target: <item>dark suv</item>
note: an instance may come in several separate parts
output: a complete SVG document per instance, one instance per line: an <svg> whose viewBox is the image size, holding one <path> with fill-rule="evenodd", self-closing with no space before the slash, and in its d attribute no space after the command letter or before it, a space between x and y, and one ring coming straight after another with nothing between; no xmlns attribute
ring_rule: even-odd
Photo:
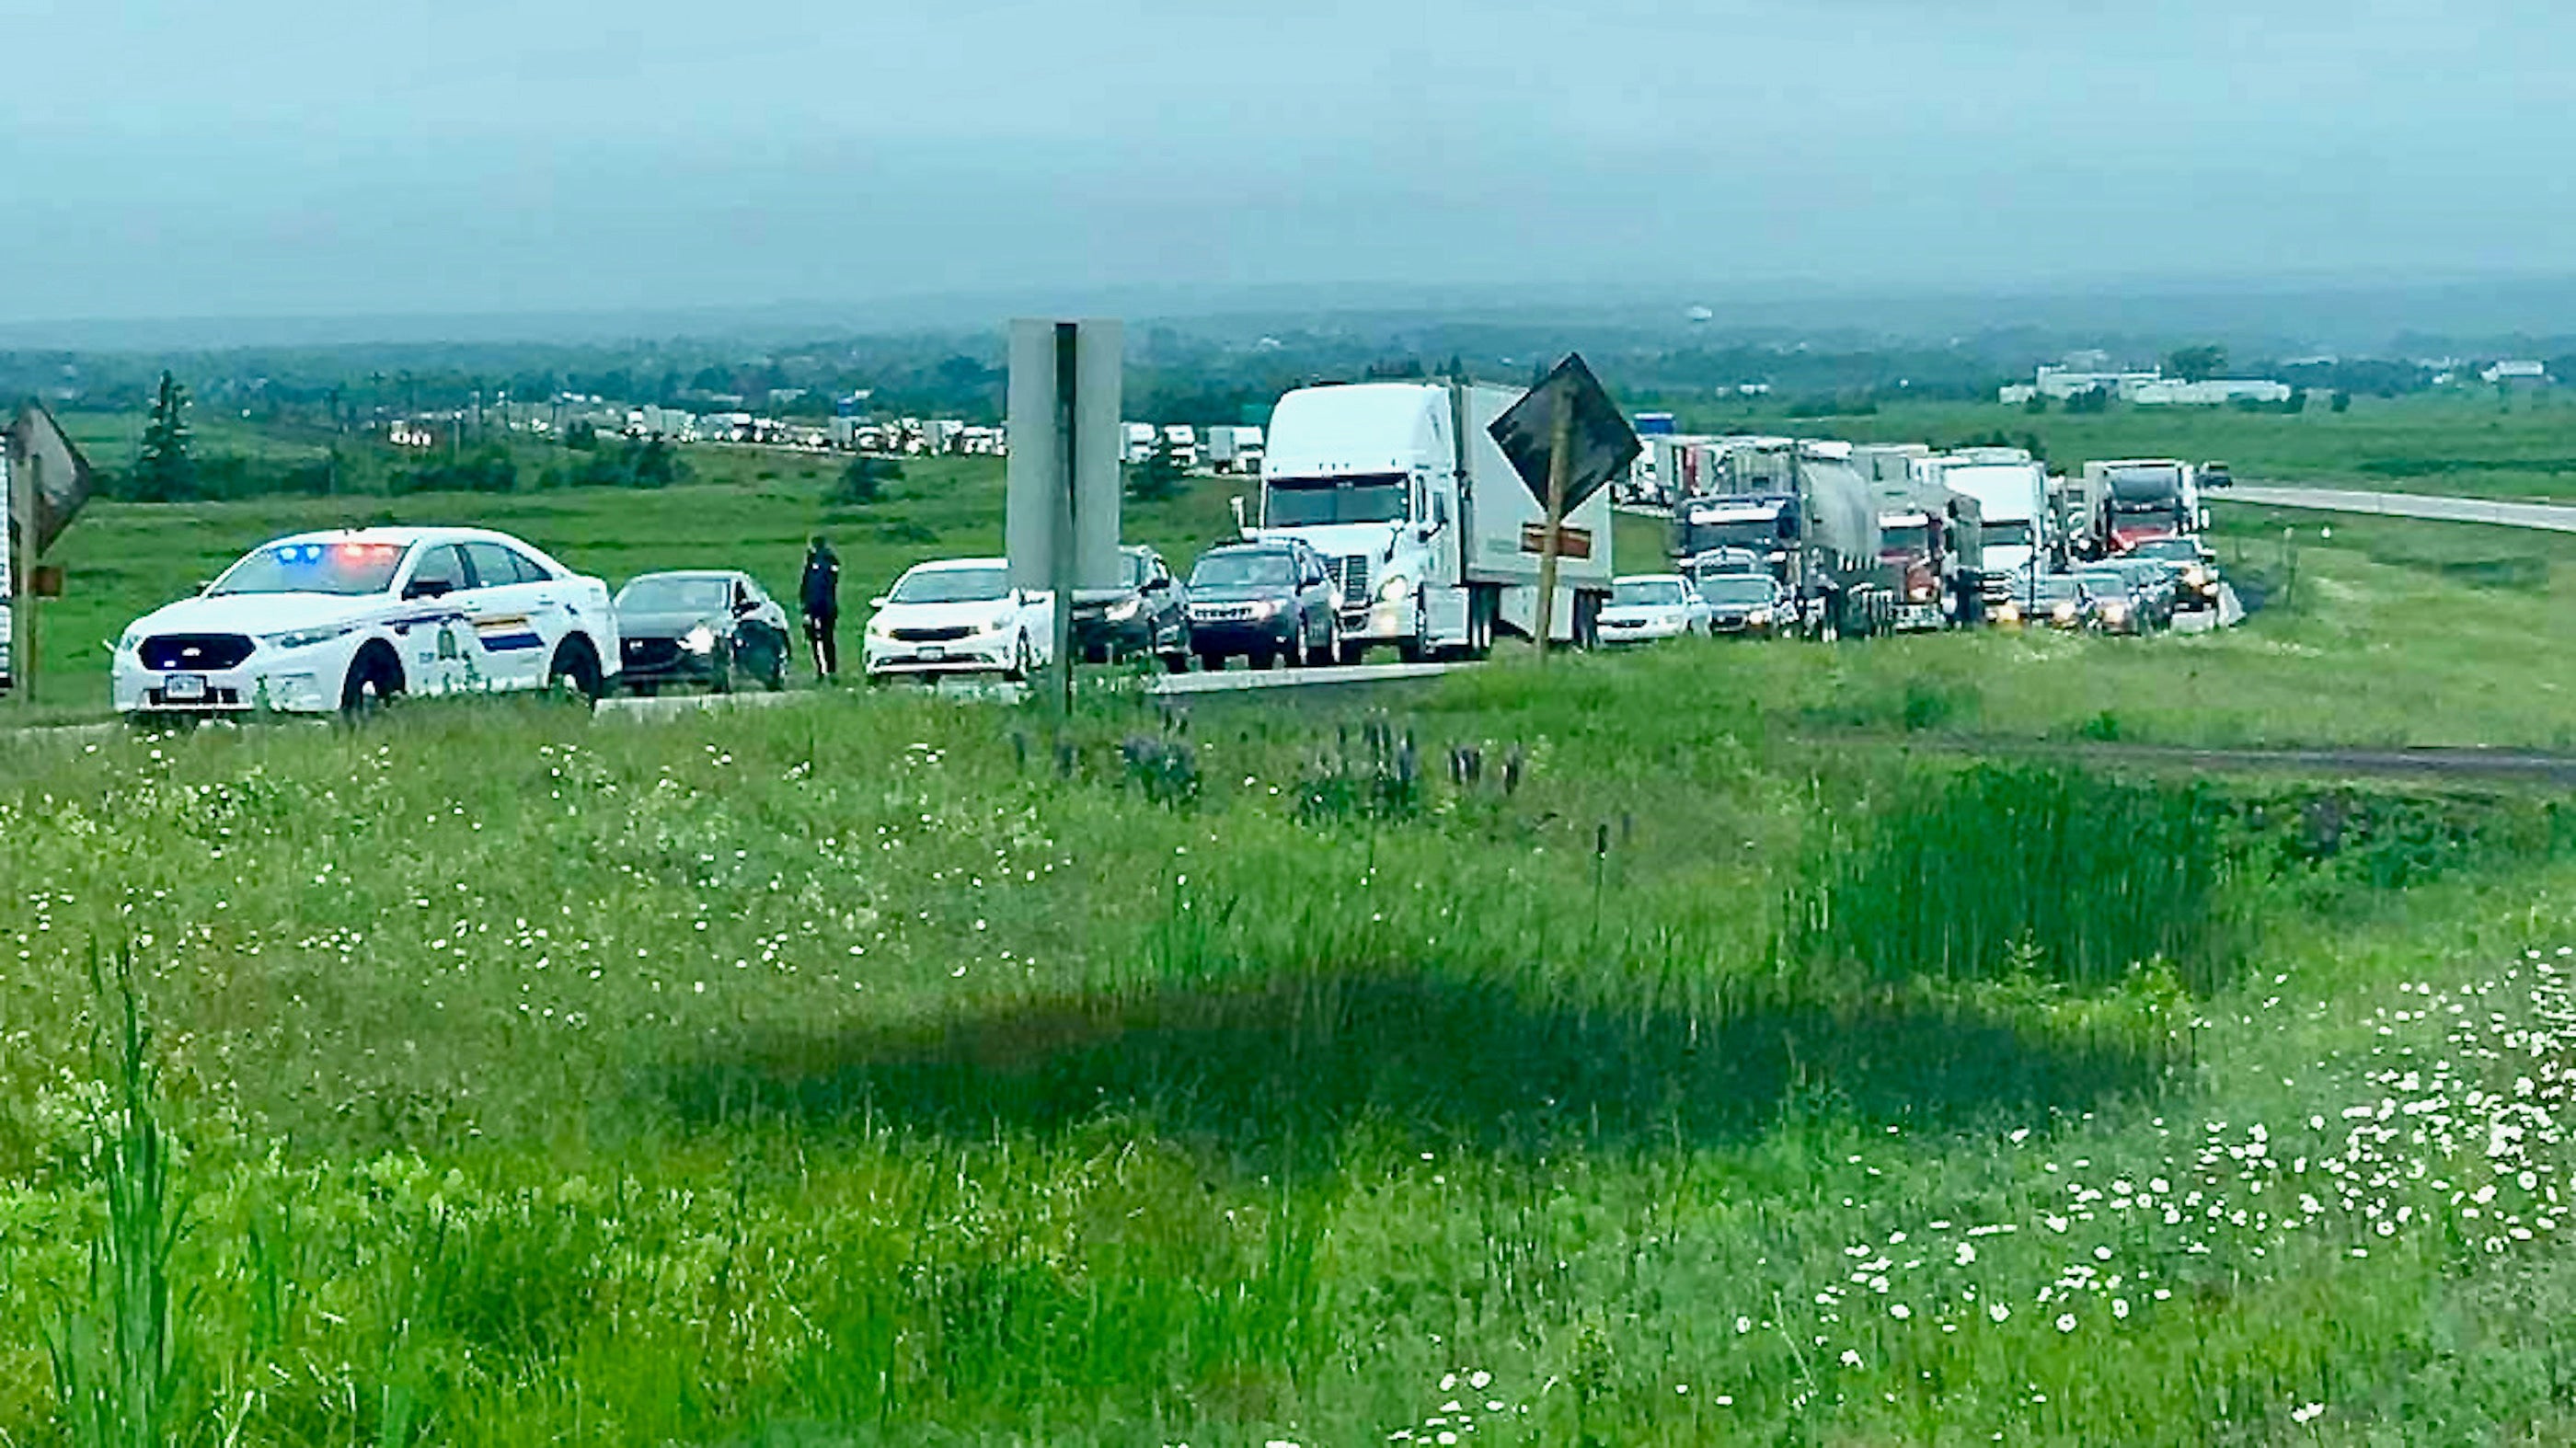
<svg viewBox="0 0 2576 1448"><path fill-rule="evenodd" d="M1130 546L1121 548L1122 583L1118 588L1075 590L1071 624L1076 655L1094 664L1149 656L1158 656L1172 673L1187 669L1190 639L1186 594L1160 555L1150 547Z"/></svg>
<svg viewBox="0 0 2576 1448"><path fill-rule="evenodd" d="M1323 557L1310 546L1295 540L1267 540L1216 548L1199 557L1188 583L1190 646L1206 669L1219 670L1232 655L1245 655L1254 669L1270 668L1283 654L1293 665L1331 662L1339 645L1338 594Z"/></svg>

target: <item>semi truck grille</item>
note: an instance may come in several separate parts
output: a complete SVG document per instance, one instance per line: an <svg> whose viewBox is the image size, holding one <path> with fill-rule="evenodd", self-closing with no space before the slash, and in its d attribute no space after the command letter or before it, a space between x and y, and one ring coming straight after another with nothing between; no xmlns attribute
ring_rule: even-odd
<svg viewBox="0 0 2576 1448"><path fill-rule="evenodd" d="M253 641L246 636L221 634L181 634L152 636L144 640L138 652L145 667L154 670L220 671L235 668L248 658L253 649Z"/></svg>
<svg viewBox="0 0 2576 1448"><path fill-rule="evenodd" d="M1331 571L1346 606L1356 606L1367 602L1370 577L1369 558L1365 555L1346 555L1332 560Z"/></svg>

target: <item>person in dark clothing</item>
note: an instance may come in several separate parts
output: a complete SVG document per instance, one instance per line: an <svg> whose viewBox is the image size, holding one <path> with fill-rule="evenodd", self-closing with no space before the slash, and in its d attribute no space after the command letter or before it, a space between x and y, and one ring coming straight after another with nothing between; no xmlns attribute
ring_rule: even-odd
<svg viewBox="0 0 2576 1448"><path fill-rule="evenodd" d="M818 534L813 540L805 561L800 588L801 604L817 677L827 681L837 677L836 625L839 610L838 597L840 565L826 538Z"/></svg>

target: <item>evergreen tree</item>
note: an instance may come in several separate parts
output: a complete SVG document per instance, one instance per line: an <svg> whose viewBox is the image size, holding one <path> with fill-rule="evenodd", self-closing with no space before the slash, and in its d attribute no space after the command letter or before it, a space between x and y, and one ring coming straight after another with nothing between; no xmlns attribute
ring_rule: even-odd
<svg viewBox="0 0 2576 1448"><path fill-rule="evenodd" d="M131 492L137 500L155 502L183 501L197 496L197 471L186 414L187 400L185 389L169 371L162 372L151 414L143 433Z"/></svg>
<svg viewBox="0 0 2576 1448"><path fill-rule="evenodd" d="M1169 500L1181 491L1184 471L1170 438L1158 437L1153 449L1139 466L1129 470L1128 483L1129 495L1138 501L1147 502Z"/></svg>

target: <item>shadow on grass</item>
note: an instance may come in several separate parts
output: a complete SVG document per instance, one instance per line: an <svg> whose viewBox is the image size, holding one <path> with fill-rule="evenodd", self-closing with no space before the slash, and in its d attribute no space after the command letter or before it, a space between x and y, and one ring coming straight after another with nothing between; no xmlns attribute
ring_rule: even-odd
<svg viewBox="0 0 2576 1448"><path fill-rule="evenodd" d="M2041 1030L1970 1009L1888 991L1838 1005L1755 1005L1700 1017L1667 1010L1607 1007L1443 976L1370 973L1169 988L1138 994L1033 1001L904 1030L772 1036L686 1066L665 1083L682 1116L698 1124L781 1117L819 1126L876 1121L979 1139L1007 1129L1054 1134L1105 1114L1134 1118L1167 1136L1240 1156L1316 1147L1369 1123L1507 1151L1567 1141L1685 1145L1740 1139L1767 1130L1792 1104L1929 1130L2085 1108L2112 1097L2154 1092L2172 1061L2161 1047L2128 1029Z"/></svg>

